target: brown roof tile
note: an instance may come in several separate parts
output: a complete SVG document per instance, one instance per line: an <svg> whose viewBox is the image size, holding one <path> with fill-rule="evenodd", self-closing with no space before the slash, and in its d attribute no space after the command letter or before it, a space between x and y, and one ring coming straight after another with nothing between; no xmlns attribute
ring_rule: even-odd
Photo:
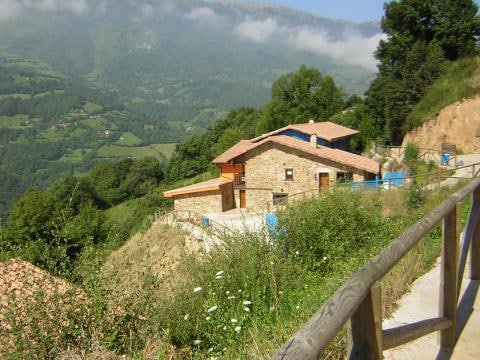
<svg viewBox="0 0 480 360"><path fill-rule="evenodd" d="M222 177L202 182L168 191L164 193L164 197L168 198L184 194L197 193L201 192L212 191L220 189L220 185L221 186L225 184L232 183L234 182L230 179Z"/></svg>
<svg viewBox="0 0 480 360"><path fill-rule="evenodd" d="M284 135L279 135L277 136L271 136L256 142L247 140L243 140L229 149L224 153L215 159L213 163L217 164L226 163L243 154L267 142L272 142L305 152L337 163L376 174L379 173L379 163L369 158L338 149L334 149L322 146L312 147L309 142L303 141Z"/></svg>
<svg viewBox="0 0 480 360"><path fill-rule="evenodd" d="M251 140L252 142L256 142L264 139L270 136L278 134L284 131L289 129L298 131L304 133L308 135L315 135L330 142L355 135L359 133L358 131L339 125L329 121L325 121L323 122L308 123L298 124L292 124L277 130L262 135L258 137Z"/></svg>

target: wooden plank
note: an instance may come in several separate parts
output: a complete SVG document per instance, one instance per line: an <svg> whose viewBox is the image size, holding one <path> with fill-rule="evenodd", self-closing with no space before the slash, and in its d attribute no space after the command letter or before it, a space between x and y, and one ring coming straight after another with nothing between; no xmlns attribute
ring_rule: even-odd
<svg viewBox="0 0 480 360"><path fill-rule="evenodd" d="M455 327L456 323L457 299L458 258L459 238L459 223L458 205L456 205L448 215L444 218L443 225L443 236L442 259L441 274L440 297L440 315L452 321L452 325L448 328L441 331L441 347L446 348L453 349L455 345L456 341Z"/></svg>
<svg viewBox="0 0 480 360"><path fill-rule="evenodd" d="M459 264L458 268L457 289L457 301L459 296L461 286L469 248L471 245L474 234L479 232L477 230L479 223L478 219L480 214L480 201L475 199L472 201L472 205L467 223L461 244L462 247L460 253Z"/></svg>
<svg viewBox="0 0 480 360"><path fill-rule="evenodd" d="M476 227L472 237L471 248L470 255L471 253L471 271L470 278L473 280L480 280L480 221L477 221ZM476 189L473 193L473 204L480 204L480 189Z"/></svg>
<svg viewBox="0 0 480 360"><path fill-rule="evenodd" d="M452 322L448 319L441 317L428 319L414 323L384 330L382 333L382 340L383 350L387 350L404 344L436 331L443 330L452 326Z"/></svg>
<svg viewBox="0 0 480 360"><path fill-rule="evenodd" d="M378 281L370 290L362 302L353 315L350 321L350 332L351 344L349 352L349 359L363 359L380 360L383 358L382 353L382 328L381 293L380 283Z"/></svg>
<svg viewBox="0 0 480 360"><path fill-rule="evenodd" d="M464 199L480 186L480 179L475 179L462 189L449 197L431 212L406 231L379 254L347 280L325 303L277 352L274 356L275 359L317 359L321 353L349 319L376 281L380 280L387 272L417 244L422 237L428 233L448 214L455 208L457 203Z"/></svg>

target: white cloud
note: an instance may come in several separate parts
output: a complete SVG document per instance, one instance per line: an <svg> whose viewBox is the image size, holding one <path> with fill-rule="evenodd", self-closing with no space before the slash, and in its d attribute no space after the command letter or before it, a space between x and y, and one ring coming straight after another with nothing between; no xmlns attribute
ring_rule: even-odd
<svg viewBox="0 0 480 360"><path fill-rule="evenodd" d="M275 32L279 30L279 27L275 19L268 18L268 19L261 21L257 20L247 19L243 22L236 26L233 32L237 36L242 39L250 40L259 43L267 41Z"/></svg>
<svg viewBox="0 0 480 360"><path fill-rule="evenodd" d="M342 39L338 40L332 40L325 31L308 28L299 29L293 30L288 38L289 42L298 49L315 54L329 57L349 65L357 65L372 70L376 70L376 61L373 54L380 40L385 38L385 34L379 33L371 37L367 37L355 32L345 32Z"/></svg>
<svg viewBox="0 0 480 360"><path fill-rule="evenodd" d="M215 11L208 7L200 7L198 8L193 8L190 12L186 13L183 17L188 20L195 21L206 24L215 26L220 24L222 21L222 17L215 12Z"/></svg>
<svg viewBox="0 0 480 360"><path fill-rule="evenodd" d="M34 9L47 12L62 11L67 11L76 14L82 14L88 7L86 0L0 0L0 19L7 19L15 17L21 14L22 12Z"/></svg>

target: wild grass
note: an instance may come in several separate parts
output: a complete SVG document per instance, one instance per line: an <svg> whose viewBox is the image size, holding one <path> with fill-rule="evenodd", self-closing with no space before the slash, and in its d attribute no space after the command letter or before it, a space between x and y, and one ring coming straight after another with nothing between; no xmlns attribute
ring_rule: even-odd
<svg viewBox="0 0 480 360"><path fill-rule="evenodd" d="M417 209L409 209L405 191L363 194L342 190L324 198L304 200L286 209L280 216L282 229L280 237L272 239L268 232L238 234L224 239L224 244L208 254L189 251L184 236L175 229L165 228L158 224L142 237L136 238L128 245L116 251L100 273L94 271L85 286L90 299L89 322L79 324L83 338L79 342L74 332L71 343L64 338L41 345L53 358L67 349L74 354L90 354L94 351L122 354L135 358L206 359L217 357L224 359L266 359L304 323L338 288L347 278L455 189L431 193L422 193L422 206ZM431 267L440 251L441 238L439 229L435 229L382 280L384 314L388 316L394 310L396 301L408 288L412 281ZM327 350L325 357L332 359L344 357L346 346L346 333L344 329ZM175 258L175 272L167 272L169 259ZM466 201L462 206L462 219L466 217L468 205ZM35 342L44 340L35 336Z"/></svg>
<svg viewBox="0 0 480 360"><path fill-rule="evenodd" d="M406 132L437 116L443 108L458 101L468 98L478 93L480 89L480 70L478 58L466 58L450 64L449 65L444 75L435 81L420 102L414 107L407 120L406 125Z"/></svg>

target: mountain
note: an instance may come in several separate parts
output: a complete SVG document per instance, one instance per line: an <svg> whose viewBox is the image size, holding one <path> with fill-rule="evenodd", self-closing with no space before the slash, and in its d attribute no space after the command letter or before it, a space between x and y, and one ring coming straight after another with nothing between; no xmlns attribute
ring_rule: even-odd
<svg viewBox="0 0 480 360"><path fill-rule="evenodd" d="M41 2L36 5L22 5L0 16L0 54L40 60L72 77L86 80L116 95L127 108L140 110L148 117L154 117L164 122L182 124L186 132L191 133L204 128L231 108L242 106L259 106L269 99L271 85L280 74L295 70L302 64L318 67L323 73L331 74L347 93L359 93L365 89L375 70L372 54L379 40L379 26L374 23L359 24L331 20L286 8L268 5L237 4L195 0L132 1L128 0L97 2L81 0L75 2L61 1L52 3L48 6Z"/></svg>
<svg viewBox="0 0 480 360"><path fill-rule="evenodd" d="M164 143L173 138L179 139L184 134L182 130L165 123L151 121L147 122L144 114L128 110L111 95L82 81L71 78L53 69L45 63L20 58L0 57L0 221L5 218L13 198L21 196L27 187L34 185L42 189L61 176L83 174L99 161L110 160L121 157L141 158L145 156L155 156L165 164L168 146Z"/></svg>

